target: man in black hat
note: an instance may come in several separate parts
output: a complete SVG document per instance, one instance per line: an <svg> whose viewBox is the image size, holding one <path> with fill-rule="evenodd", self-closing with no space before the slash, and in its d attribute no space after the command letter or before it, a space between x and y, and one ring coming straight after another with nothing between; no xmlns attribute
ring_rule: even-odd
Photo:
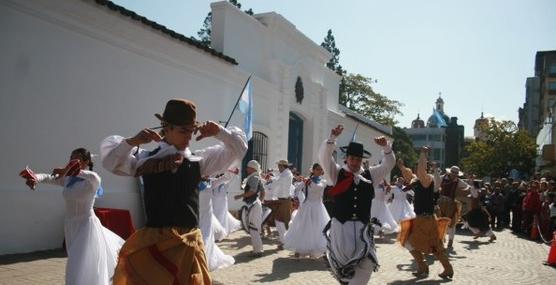
<svg viewBox="0 0 556 285"><path fill-rule="evenodd" d="M331 221L325 230L328 241L327 257L334 274L341 284L367 284L373 271L377 271L378 263L373 238L373 229L370 219L371 202L374 197L373 181L380 182L388 174L395 164L395 157L392 151L391 146L383 136L374 139L375 143L383 148L384 154L381 164L366 169L362 169L362 161L364 154L364 148L362 144L352 141L347 148L345 164L341 166L335 162L332 154L336 147L336 138L343 132L343 126L339 125L331 130L330 138L324 141L319 152L319 160L325 172L334 186L329 192L334 200L334 209Z"/></svg>
<svg viewBox="0 0 556 285"><path fill-rule="evenodd" d="M199 226L199 195L198 186L202 176L212 176L225 171L236 160L241 160L247 149L246 136L239 128L226 129L210 120L200 125L196 120L196 106L192 101L181 99L174 99L167 102L163 115L154 114L160 121L162 130L160 134L150 129L143 129L135 136L128 138L113 136L106 138L101 145L101 157L104 168L118 175L142 177L144 185L144 201L146 217L146 227L138 231L127 240L121 250L113 280L114 284L211 284L203 242ZM198 132L197 141L206 137L214 137L224 143L200 150L193 155L189 148L189 142ZM153 141L158 142L158 147L152 151L139 149L139 144L145 144Z"/></svg>

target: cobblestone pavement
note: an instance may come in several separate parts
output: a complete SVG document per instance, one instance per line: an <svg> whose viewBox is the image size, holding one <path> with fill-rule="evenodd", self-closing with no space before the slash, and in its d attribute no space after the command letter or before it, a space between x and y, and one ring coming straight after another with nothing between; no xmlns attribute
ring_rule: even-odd
<svg viewBox="0 0 556 285"><path fill-rule="evenodd" d="M455 275L452 284L531 284L553 284L556 277L556 269L543 265L549 250L549 246L518 238L506 230L497 233L498 239L493 243L489 243L486 238L475 240L464 231L459 232L454 243L454 250L450 252L450 259L455 269ZM264 240L265 256L258 258L249 257L251 248L249 236L240 231L235 233L219 244L225 252L234 256L237 262L234 266L213 272L214 284L256 284L260 283L279 284L338 284L329 272L322 260L304 258L296 260L291 252L277 249L276 239ZM0 256L0 284L63 284L66 258L61 250L16 255ZM372 274L370 284L437 284L447 282L436 276L443 270L441 266L431 255L427 258L431 273L427 279L417 279L410 273L416 268L409 253L392 239L377 239L377 250L381 266L378 272Z"/></svg>

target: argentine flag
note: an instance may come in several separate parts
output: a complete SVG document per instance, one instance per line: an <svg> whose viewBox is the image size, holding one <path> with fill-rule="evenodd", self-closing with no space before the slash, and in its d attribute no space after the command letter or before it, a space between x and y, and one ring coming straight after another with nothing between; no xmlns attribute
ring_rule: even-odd
<svg viewBox="0 0 556 285"><path fill-rule="evenodd" d="M245 86L238 103L238 108L241 113L244 114L244 131L247 137L248 142L252 137L252 131L253 109L253 105L252 82L250 76Z"/></svg>
<svg viewBox="0 0 556 285"><path fill-rule="evenodd" d="M447 122L445 122L445 121L441 114L436 110L434 110L434 115L437 119L438 123L438 127L445 127L447 126Z"/></svg>

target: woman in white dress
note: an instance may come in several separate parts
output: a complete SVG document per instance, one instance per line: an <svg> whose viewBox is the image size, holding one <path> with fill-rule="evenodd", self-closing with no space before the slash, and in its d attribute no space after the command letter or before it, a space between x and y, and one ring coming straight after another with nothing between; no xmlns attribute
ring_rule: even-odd
<svg viewBox="0 0 556 285"><path fill-rule="evenodd" d="M396 184L392 187L392 191L393 199L389 206L390 211L394 219L398 223L403 220L415 218L415 214L412 203L411 205L407 198L407 193L403 189L404 180L405 181L403 177L400 177L396 180Z"/></svg>
<svg viewBox="0 0 556 285"><path fill-rule="evenodd" d="M324 190L326 186L326 182L321 177L324 173L322 167L316 162L312 168L312 173L309 179L305 182L305 186L302 190L307 198L302 201L300 199L300 206L297 213L293 219L288 231L286 233L284 239L284 248L295 252L296 257L304 256L308 255L314 258L322 257L326 251L327 241L322 231L330 219L322 200Z"/></svg>
<svg viewBox="0 0 556 285"><path fill-rule="evenodd" d="M214 199L213 190L214 188L219 186L221 182L225 179L223 176L220 176L216 178L209 178L204 185L208 188L206 190L212 194L211 198L211 205L212 219L211 226L214 236L215 241L220 241L224 239L228 234L226 230L216 217L214 213L214 204L213 197Z"/></svg>
<svg viewBox="0 0 556 285"><path fill-rule="evenodd" d="M376 227L380 236L383 234L389 234L394 233L399 231L399 227L397 223L394 219L387 205L387 201L390 196L390 185L385 185L385 182L379 184L374 187L375 192L375 196L372 201L371 212L371 218L375 218L381 223L381 227Z"/></svg>
<svg viewBox="0 0 556 285"><path fill-rule="evenodd" d="M199 185L199 225L202 233L209 270L210 271L215 271L215 270L227 267L235 263L235 260L232 256L224 254L215 242L215 236L213 226L213 220L212 200L212 192L207 180L203 179Z"/></svg>
<svg viewBox="0 0 556 285"><path fill-rule="evenodd" d="M47 183L64 187L62 194L65 200L66 212L64 223L64 230L67 253L66 274L65 282L69 285L76 284L84 284L99 285L110 284L117 261L118 253L124 242L119 236L104 227L94 213L93 208L96 193L100 186L101 179L92 169L91 153L82 147L71 152L70 163L64 168L57 168L53 170L53 174L35 174L28 168L19 174L26 179L26 184L34 190L38 183Z"/></svg>
<svg viewBox="0 0 556 285"><path fill-rule="evenodd" d="M212 190L213 198L212 196L213 208L214 214L219 222L222 226L228 235L240 229L241 229L241 222L237 219L229 212L228 207L228 190L231 183L237 176L239 172L239 168L235 168L232 170L228 170L228 173L224 174L225 179L219 182L215 181L212 184Z"/></svg>

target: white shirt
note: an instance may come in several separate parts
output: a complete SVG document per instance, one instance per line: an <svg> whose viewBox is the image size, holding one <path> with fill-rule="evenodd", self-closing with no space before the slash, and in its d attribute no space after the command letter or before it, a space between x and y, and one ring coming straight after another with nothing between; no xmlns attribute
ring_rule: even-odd
<svg viewBox="0 0 556 285"><path fill-rule="evenodd" d="M212 176L226 171L228 168L236 159L241 160L247 151L246 137L242 130L236 127L232 127L228 130L220 126L220 132L214 137L224 143L223 145L219 144L196 151L194 156L188 148L181 151L163 141L159 142L160 150L154 155L149 157L150 151L139 149L139 152L135 155L136 147L129 145L123 137L119 136L111 136L104 139L101 144L101 158L103 167L108 170L117 175L126 176L135 176L137 168L143 164L147 159L161 157L177 153L183 154L187 160L199 162L201 176Z"/></svg>
<svg viewBox="0 0 556 285"><path fill-rule="evenodd" d="M279 198L288 198L291 196L293 185L292 183L293 179L293 174L289 169L285 169L277 177L272 179L272 183L268 185L268 186L275 197Z"/></svg>
<svg viewBox="0 0 556 285"><path fill-rule="evenodd" d="M336 147L336 137L332 135L321 144L319 151L319 160L329 183L334 186L337 181L337 177L340 170L342 168L346 171L351 172L345 164L341 167L335 160L332 155L332 154ZM382 182L384 178L392 169L395 163L395 156L392 150L390 142L387 145L383 147L384 158L379 165L369 167L369 169L373 183L378 183ZM360 174L365 170L361 167L360 170L354 173L354 180L355 184L359 184L359 179L364 179Z"/></svg>

